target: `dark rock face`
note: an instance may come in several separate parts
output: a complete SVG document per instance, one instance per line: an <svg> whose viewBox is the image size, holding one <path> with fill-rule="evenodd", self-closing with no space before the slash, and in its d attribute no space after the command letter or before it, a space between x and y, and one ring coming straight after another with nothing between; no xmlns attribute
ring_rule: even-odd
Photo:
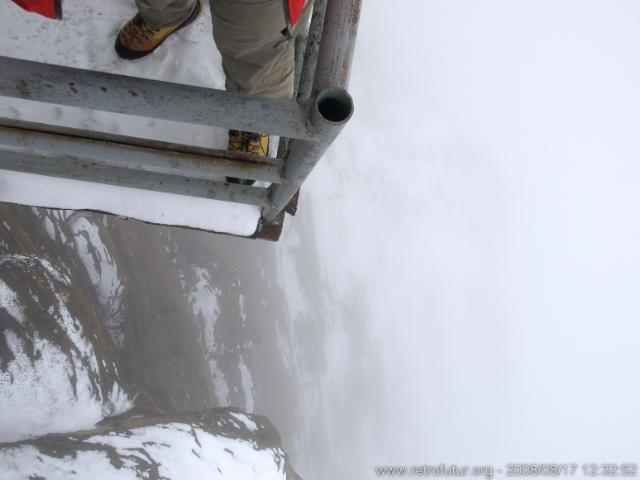
<svg viewBox="0 0 640 480"><path fill-rule="evenodd" d="M131 416L109 419L93 429L68 434L48 435L36 439L10 444L0 444L0 463L5 466L3 474L11 478L46 478L63 476L67 478L133 478L154 479L177 478L243 478L295 480L300 479L291 469L281 448L279 434L265 417L248 415L235 408L220 408L202 412L155 416Z"/></svg>

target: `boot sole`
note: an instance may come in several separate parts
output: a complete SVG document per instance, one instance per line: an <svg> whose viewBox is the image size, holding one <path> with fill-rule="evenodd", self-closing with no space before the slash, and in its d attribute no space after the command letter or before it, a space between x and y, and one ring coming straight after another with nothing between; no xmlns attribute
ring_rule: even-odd
<svg viewBox="0 0 640 480"><path fill-rule="evenodd" d="M120 34L117 35L114 47L117 54L120 58L127 60L133 60L142 58L148 55L161 46L164 41L172 35L195 21L202 11L202 5L199 0L196 6L190 16L179 26L165 37L151 49L143 51L132 50L128 48L120 42Z"/></svg>

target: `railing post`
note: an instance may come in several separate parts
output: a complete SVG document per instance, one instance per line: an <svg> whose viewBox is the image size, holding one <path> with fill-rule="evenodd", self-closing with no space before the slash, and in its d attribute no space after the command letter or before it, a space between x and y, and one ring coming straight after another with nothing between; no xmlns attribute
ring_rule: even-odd
<svg viewBox="0 0 640 480"><path fill-rule="evenodd" d="M264 225L277 221L286 205L296 193L305 179L351 116L353 112L353 102L346 90L348 83L360 13L361 0L326 0L326 7L313 84L307 106L314 135L313 140L291 140L285 159L283 183L271 187L271 207L263 208L262 221ZM306 84L303 88L309 90Z"/></svg>
<svg viewBox="0 0 640 480"><path fill-rule="evenodd" d="M316 67L312 96L327 88L338 87L346 89L348 85L360 14L361 0L327 0L327 4L322 33L322 37Z"/></svg>

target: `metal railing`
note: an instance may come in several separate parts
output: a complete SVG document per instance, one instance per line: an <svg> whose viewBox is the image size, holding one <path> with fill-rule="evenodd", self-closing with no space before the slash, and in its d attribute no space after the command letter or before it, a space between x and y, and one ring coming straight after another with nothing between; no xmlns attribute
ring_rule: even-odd
<svg viewBox="0 0 640 480"><path fill-rule="evenodd" d="M316 0L300 72L296 100L276 99L53 65L0 56L0 96L121 114L278 135L284 138L277 157L261 157L129 136L0 117L0 168L5 169L256 205L262 208L262 216L256 237L277 240L280 234L285 209L311 171L352 115L354 103L346 90L359 19L361 0ZM270 182L269 188L225 183L224 176Z"/></svg>

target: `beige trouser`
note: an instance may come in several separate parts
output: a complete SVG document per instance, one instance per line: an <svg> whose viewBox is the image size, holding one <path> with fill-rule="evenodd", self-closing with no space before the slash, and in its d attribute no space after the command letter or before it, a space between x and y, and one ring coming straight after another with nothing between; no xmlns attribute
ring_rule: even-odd
<svg viewBox="0 0 640 480"><path fill-rule="evenodd" d="M226 90L280 98L292 98L294 86L294 43L293 39L305 26L310 15L312 1L309 0L289 39L285 34L286 26L283 0L210 0L214 40L222 56L222 64L226 77ZM186 20L195 6L197 0L136 0L136 4L145 21L155 28L159 28Z"/></svg>

